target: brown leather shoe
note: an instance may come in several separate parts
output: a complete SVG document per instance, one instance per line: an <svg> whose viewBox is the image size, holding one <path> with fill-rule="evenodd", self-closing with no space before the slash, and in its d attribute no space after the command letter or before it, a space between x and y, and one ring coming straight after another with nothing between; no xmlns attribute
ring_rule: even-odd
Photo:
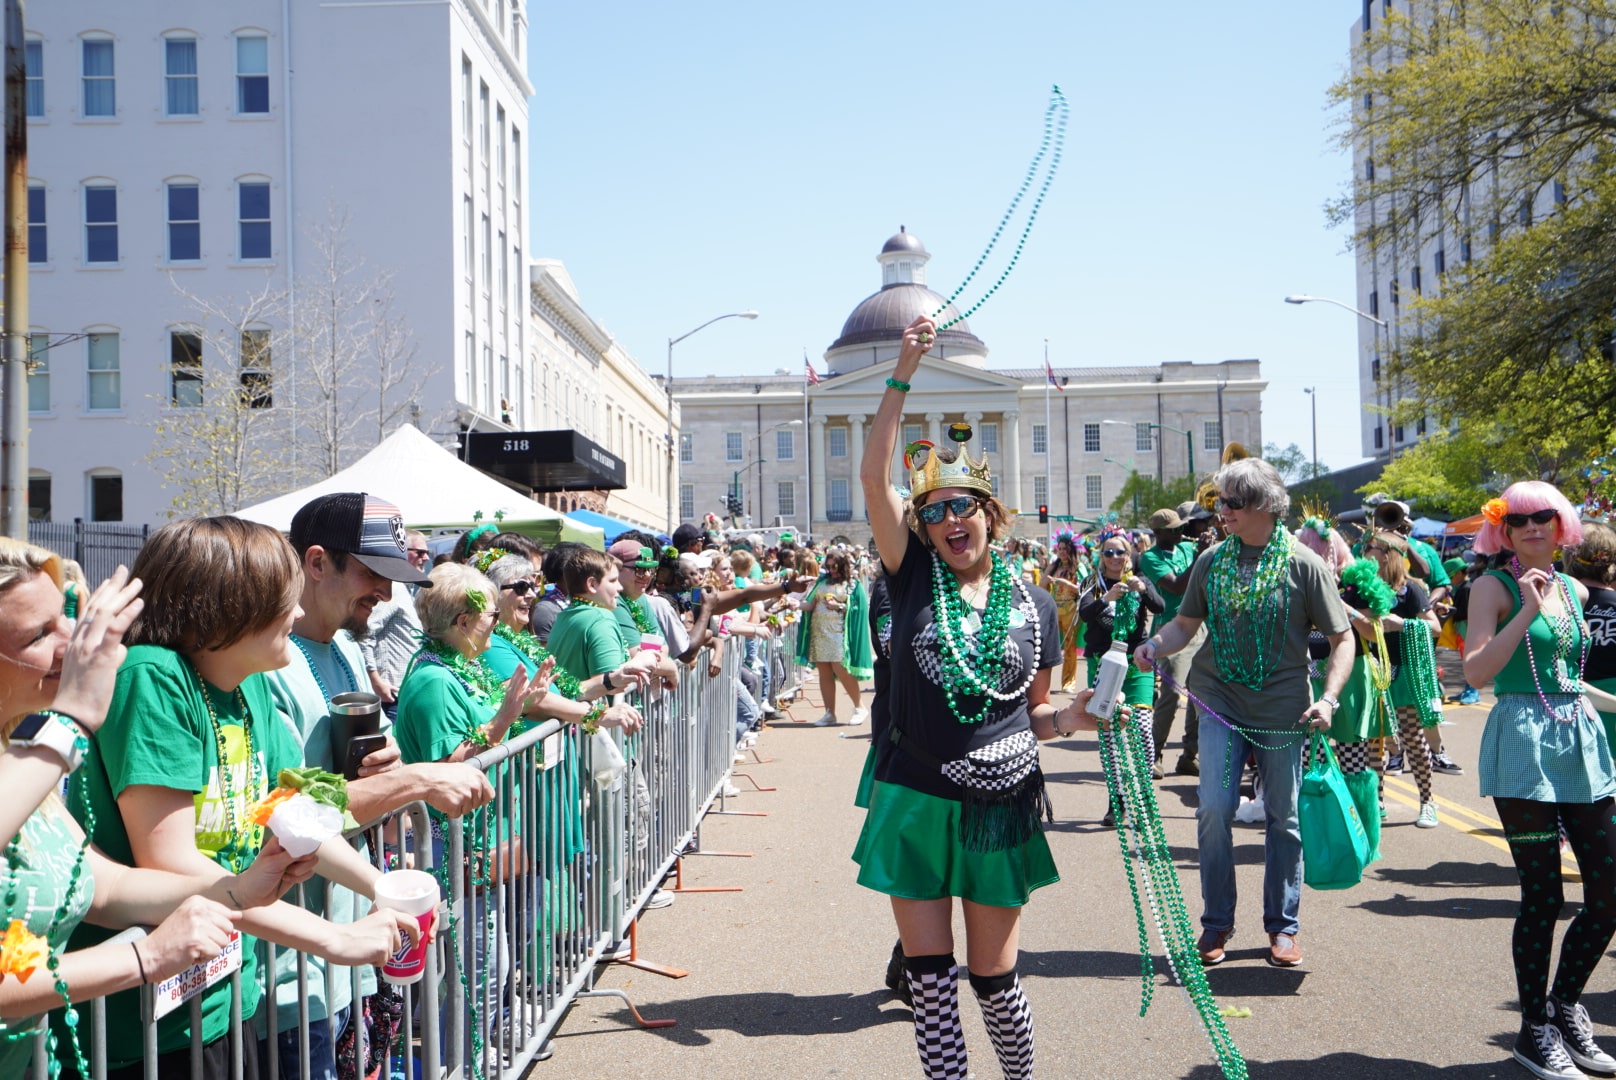
<svg viewBox="0 0 1616 1080"><path fill-rule="evenodd" d="M1268 961L1270 965L1278 967L1298 967L1302 961L1302 954L1296 942L1294 934L1270 933L1270 950Z"/></svg>
<svg viewBox="0 0 1616 1080"><path fill-rule="evenodd" d="M1205 929L1200 937L1197 947L1201 961L1205 967L1215 966L1225 959L1225 945L1232 938L1234 931L1232 927L1224 931Z"/></svg>

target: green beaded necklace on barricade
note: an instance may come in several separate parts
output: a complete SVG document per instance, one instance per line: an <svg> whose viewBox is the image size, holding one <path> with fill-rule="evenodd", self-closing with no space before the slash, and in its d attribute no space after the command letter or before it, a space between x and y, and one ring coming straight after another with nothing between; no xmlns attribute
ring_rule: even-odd
<svg viewBox="0 0 1616 1080"><path fill-rule="evenodd" d="M95 816L86 791L81 786L80 799L84 816L83 839L76 856L62 900L53 913L44 937L47 943L62 924L78 890L86 863L87 853L95 827ZM81 1078L92 1074L78 1037L79 1014L72 1002L70 988L60 971L60 953L53 949L45 961L54 985L64 1004L63 1022L69 1033L75 1063ZM5 895L5 917L8 921L17 910L19 901L17 870L21 857L21 830L6 846L4 854L7 863L8 877ZM57 1037L47 1024L47 1072L53 1080L60 1074L60 1063L57 1056ZM7 1043L37 1037L36 1029L0 1032L0 1041ZM75 736L75 748L81 756L89 751L88 739L81 733Z"/></svg>
<svg viewBox="0 0 1616 1080"><path fill-rule="evenodd" d="M1213 556L1207 583L1208 623L1218 669L1224 681L1259 690L1278 662L1288 627L1290 606L1289 569L1294 541L1283 525L1277 522L1249 580L1243 581L1238 559L1243 542L1233 536L1223 542ZM1236 628L1236 616L1245 616L1245 633Z"/></svg>
<svg viewBox="0 0 1616 1080"><path fill-rule="evenodd" d="M933 612L940 642L941 684L950 711L961 724L982 723L996 701L1012 701L1024 695L1036 673L1036 659L1021 687L1005 693L997 688L1005 664L1004 651L1017 579L1012 575L1006 562L996 553L990 554L989 595L978 629L972 635L970 627L976 613L962 598L957 577L945 565L935 551L931 552ZM960 697L979 696L985 698L981 709L970 715L961 710Z"/></svg>
<svg viewBox="0 0 1616 1080"><path fill-rule="evenodd" d="M552 655L531 631L515 629L500 621L495 627L495 633L510 644L521 654L535 664L540 665ZM580 682L558 664L553 668L550 686L551 691L559 691L562 696L570 700L578 701L581 690Z"/></svg>
<svg viewBox="0 0 1616 1080"><path fill-rule="evenodd" d="M1142 721L1120 721L1099 731L1099 746L1112 806L1122 826L1117 831L1136 917L1141 961L1141 1017L1145 1016L1153 999L1155 972L1144 908L1148 905L1162 943L1171 978L1183 988L1200 1021L1225 1080L1248 1080L1248 1069L1220 1014L1197 950L1195 934L1158 807L1151 772L1154 757ZM1138 875L1135 862L1143 864L1144 874ZM1141 878L1145 895L1143 904L1140 895Z"/></svg>
<svg viewBox="0 0 1616 1080"><path fill-rule="evenodd" d="M1429 626L1421 617L1405 619L1401 642L1402 664L1407 676L1407 683L1411 688L1423 727L1435 726L1441 719L1440 701L1441 691L1434 659L1434 648Z"/></svg>

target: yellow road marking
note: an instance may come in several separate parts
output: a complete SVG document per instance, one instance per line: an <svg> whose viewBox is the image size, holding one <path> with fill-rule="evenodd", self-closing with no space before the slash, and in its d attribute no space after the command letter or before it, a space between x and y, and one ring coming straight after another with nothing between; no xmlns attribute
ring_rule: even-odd
<svg viewBox="0 0 1616 1080"><path fill-rule="evenodd" d="M1445 820L1439 813L1438 820L1507 854L1511 851L1505 839L1501 822L1470 808L1433 794L1433 801L1441 808L1462 818L1468 818L1477 824L1453 821L1451 817ZM1399 803L1417 811L1419 807L1418 787L1394 776L1387 776L1385 792L1388 797ZM1562 856L1562 875L1565 880L1581 883L1582 878L1573 858Z"/></svg>

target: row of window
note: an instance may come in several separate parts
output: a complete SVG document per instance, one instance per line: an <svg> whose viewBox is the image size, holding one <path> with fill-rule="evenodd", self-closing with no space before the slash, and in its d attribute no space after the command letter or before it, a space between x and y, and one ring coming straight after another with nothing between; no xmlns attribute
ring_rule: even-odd
<svg viewBox="0 0 1616 1080"><path fill-rule="evenodd" d="M852 519L851 482L848 478L831 478L827 480L825 516L829 521L848 521ZM697 516L723 504L723 500L730 490L727 484L710 507L697 508L694 483L680 484L679 515L681 520L695 520ZM791 480L776 481L776 516L788 520L796 516L796 482ZM1095 473L1084 476L1084 509L1094 511L1105 509L1103 477ZM1041 474L1033 477L1033 500L1035 505L1047 505L1049 501L1049 477ZM997 494L997 477L993 488Z"/></svg>
<svg viewBox="0 0 1616 1080"><path fill-rule="evenodd" d="M97 468L84 473L86 520L97 522L118 522L123 520L123 475L115 469ZM52 520L52 509L54 476L43 472L36 472L30 475L28 482L28 515L30 520L48 522Z"/></svg>
<svg viewBox="0 0 1616 1080"><path fill-rule="evenodd" d="M201 68L197 36L185 31L172 31L161 38L163 79L161 96L164 116L173 118L198 117L202 109ZM106 35L87 35L79 39L79 114L86 118L115 118L118 112L117 43ZM234 116L267 116L270 111L268 35L248 31L232 34L235 72ZM25 112L29 119L45 119L47 101L45 43L37 38L25 41Z"/></svg>
<svg viewBox="0 0 1616 1080"><path fill-rule="evenodd" d="M82 184L82 242L79 256L86 265L117 265L124 256L120 241L120 188L112 181L90 180ZM201 184L193 178L179 178L165 183L161 210L164 223L164 259L170 263L197 263L203 260ZM247 178L236 181L235 258L239 261L260 261L272 259L271 185L267 179ZM50 260L48 193L43 183L31 182L28 191L28 259L31 264L47 264Z"/></svg>
<svg viewBox="0 0 1616 1080"><path fill-rule="evenodd" d="M848 457L848 428L833 426L826 430L827 454L834 459ZM996 454L999 450L998 423L988 422L979 425L977 431L979 452ZM725 461L731 464L745 460L745 433L741 431L725 432ZM1154 424L1139 421L1135 426L1135 452L1147 452L1156 450ZM1221 422L1207 419L1203 424L1203 445L1205 449L1220 451L1223 447ZM1083 450L1087 453L1102 453L1100 422L1083 423ZM794 433L789 430L776 431L776 460L786 461L794 459ZM1049 453L1049 434L1046 424L1034 422L1031 426L1032 451L1035 456ZM687 464L695 461L692 435L682 434L680 438L680 461ZM925 438L923 425L911 423L903 426L903 441L905 445Z"/></svg>
<svg viewBox="0 0 1616 1080"><path fill-rule="evenodd" d="M53 380L65 376L72 366L68 350L81 339L85 390L84 409L90 412L108 412L123 409L121 378L121 338L117 330L111 329L62 336L53 344L49 333L34 330L29 337L28 406L31 413L52 413L54 406ZM191 329L169 330L168 371L168 403L176 408L200 407L204 402L203 340L201 334ZM272 349L269 329L251 328L239 332L236 378L244 404L251 408L273 407Z"/></svg>

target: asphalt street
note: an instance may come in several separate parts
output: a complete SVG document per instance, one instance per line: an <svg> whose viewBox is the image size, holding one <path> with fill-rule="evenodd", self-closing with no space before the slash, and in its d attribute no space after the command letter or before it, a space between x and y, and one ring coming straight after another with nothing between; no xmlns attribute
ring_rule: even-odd
<svg viewBox="0 0 1616 1080"><path fill-rule="evenodd" d="M646 913L638 933L642 957L691 971L677 981L618 964L602 967L598 985L624 990L646 1018L674 1018L673 1028L640 1031L619 1001L609 998L580 1001L558 1031L553 1058L534 1069L577 1077L918 1077L909 1010L884 989L882 975L895 935L886 898L857 886L850 854L863 817L850 801L869 742L868 728L812 728L786 720L762 734L758 763L743 765L731 809L766 812L768 817L710 816L701 833L708 852L750 852L752 857L696 856L683 861L686 886L741 886L741 892L685 893L671 907ZM1240 907L1228 961L1208 973L1220 1006L1251 1010L1226 1022L1255 1080L1474 1079L1528 1076L1508 1055L1519 1021L1508 950L1518 887L1491 803L1478 795L1473 763L1488 703L1448 707L1443 739L1467 774L1434 777L1441 827L1418 831L1413 776L1388 777L1383 856L1351 890L1302 894L1299 969L1269 967L1261 918L1262 831L1258 825L1236 827ZM1194 1013L1157 956L1154 1003L1142 1019L1138 936L1115 831L1099 826L1106 798L1093 736L1046 743L1042 755L1058 820L1049 834L1062 881L1035 894L1024 912L1020 969L1035 1016L1039 1076L1213 1079L1221 1075ZM1200 913L1194 826L1196 780L1171 775L1155 789L1192 918ZM1607 1048L1616 1046L1616 964L1598 969L1583 999ZM974 1077L1000 1076L970 989L962 985L962 1014ZM801 720L819 715L818 705L804 701L794 710ZM1581 889L1572 883L1563 920L1574 913ZM1166 760L1178 757L1176 730Z"/></svg>

